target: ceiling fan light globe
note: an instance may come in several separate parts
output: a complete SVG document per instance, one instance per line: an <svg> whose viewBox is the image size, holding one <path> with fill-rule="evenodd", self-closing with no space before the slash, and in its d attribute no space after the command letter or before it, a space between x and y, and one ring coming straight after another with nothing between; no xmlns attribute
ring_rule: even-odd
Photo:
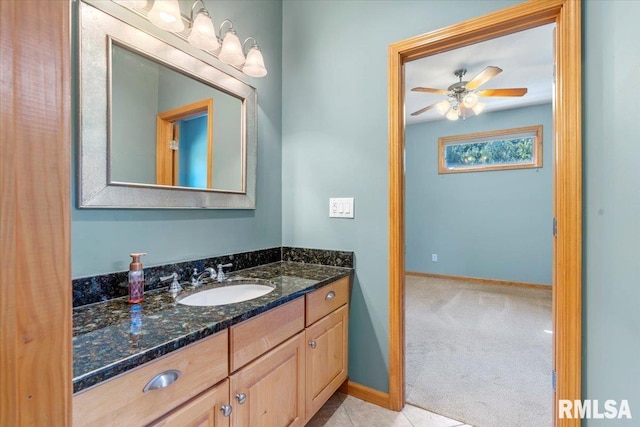
<svg viewBox="0 0 640 427"><path fill-rule="evenodd" d="M463 101L463 105L467 108L473 108L478 102L478 95L474 93L469 93L464 96Z"/></svg>
<svg viewBox="0 0 640 427"><path fill-rule="evenodd" d="M476 115L478 115L483 111L486 106L486 104L481 102L477 102L472 108L472 109Z"/></svg>
<svg viewBox="0 0 640 427"><path fill-rule="evenodd" d="M446 99L441 101L436 104L436 108L437 112L441 115L445 115L449 109L450 107L450 102Z"/></svg>
<svg viewBox="0 0 640 427"><path fill-rule="evenodd" d="M446 115L446 118L449 120L453 121L458 120L459 116L459 114L458 110L451 109Z"/></svg>

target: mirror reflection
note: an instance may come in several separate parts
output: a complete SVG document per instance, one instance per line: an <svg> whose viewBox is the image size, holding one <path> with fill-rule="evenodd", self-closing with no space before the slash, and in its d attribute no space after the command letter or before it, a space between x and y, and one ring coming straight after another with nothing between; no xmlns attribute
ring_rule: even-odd
<svg viewBox="0 0 640 427"><path fill-rule="evenodd" d="M127 46L117 44L114 39L111 45L111 123L109 169L109 182L114 182L210 189L234 192L244 192L244 140L242 136L242 122L243 103L241 99L217 89L137 52Z"/></svg>

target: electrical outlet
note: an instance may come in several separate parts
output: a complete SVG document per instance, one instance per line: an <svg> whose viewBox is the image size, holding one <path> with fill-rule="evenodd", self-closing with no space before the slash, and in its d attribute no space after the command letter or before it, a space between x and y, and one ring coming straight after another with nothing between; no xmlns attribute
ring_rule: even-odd
<svg viewBox="0 0 640 427"><path fill-rule="evenodd" d="M432 254L432 258L431 256L432 262L437 262L438 260L438 255L436 254Z"/></svg>

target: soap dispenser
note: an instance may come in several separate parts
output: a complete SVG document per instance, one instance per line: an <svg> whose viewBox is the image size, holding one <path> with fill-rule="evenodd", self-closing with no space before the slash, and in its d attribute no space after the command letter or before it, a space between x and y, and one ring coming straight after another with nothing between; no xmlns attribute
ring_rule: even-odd
<svg viewBox="0 0 640 427"><path fill-rule="evenodd" d="M140 261L140 257L146 255L146 253L133 253L129 255L133 258L130 267L128 276L129 292L129 303L134 304L142 302L144 293L144 273L142 264Z"/></svg>

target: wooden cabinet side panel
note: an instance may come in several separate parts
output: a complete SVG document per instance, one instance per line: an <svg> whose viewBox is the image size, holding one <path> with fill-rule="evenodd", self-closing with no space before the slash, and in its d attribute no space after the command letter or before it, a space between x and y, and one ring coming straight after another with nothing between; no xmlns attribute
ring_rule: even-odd
<svg viewBox="0 0 640 427"><path fill-rule="evenodd" d="M231 418L231 426L235 427L256 426L287 426L294 427L303 426L305 421L305 334L302 332L231 376L231 389L232 403L234 407ZM237 394L246 394L246 403L240 404L236 398Z"/></svg>
<svg viewBox="0 0 640 427"><path fill-rule="evenodd" d="M223 382L193 399L161 419L151 424L154 427L229 427L230 423L230 416L224 417L222 409L222 405L229 405L229 380L225 379Z"/></svg>
<svg viewBox="0 0 640 427"><path fill-rule="evenodd" d="M311 418L347 378L348 366L348 305L345 305L306 329L306 343L312 343L315 348L308 346L306 352L306 409L307 419Z"/></svg>
<svg viewBox="0 0 640 427"><path fill-rule="evenodd" d="M145 425L227 377L228 373L228 334L226 330L172 353L88 390L75 395L73 399L73 416L74 426L128 426ZM143 392L144 386L156 375L171 369L179 370L182 374L176 381L165 388Z"/></svg>
<svg viewBox="0 0 640 427"><path fill-rule="evenodd" d="M71 420L72 364L72 300L70 250L71 172L71 60L70 1L27 2L15 0L1 0L0 5L0 130L0 314L0 426L70 425Z"/></svg>

